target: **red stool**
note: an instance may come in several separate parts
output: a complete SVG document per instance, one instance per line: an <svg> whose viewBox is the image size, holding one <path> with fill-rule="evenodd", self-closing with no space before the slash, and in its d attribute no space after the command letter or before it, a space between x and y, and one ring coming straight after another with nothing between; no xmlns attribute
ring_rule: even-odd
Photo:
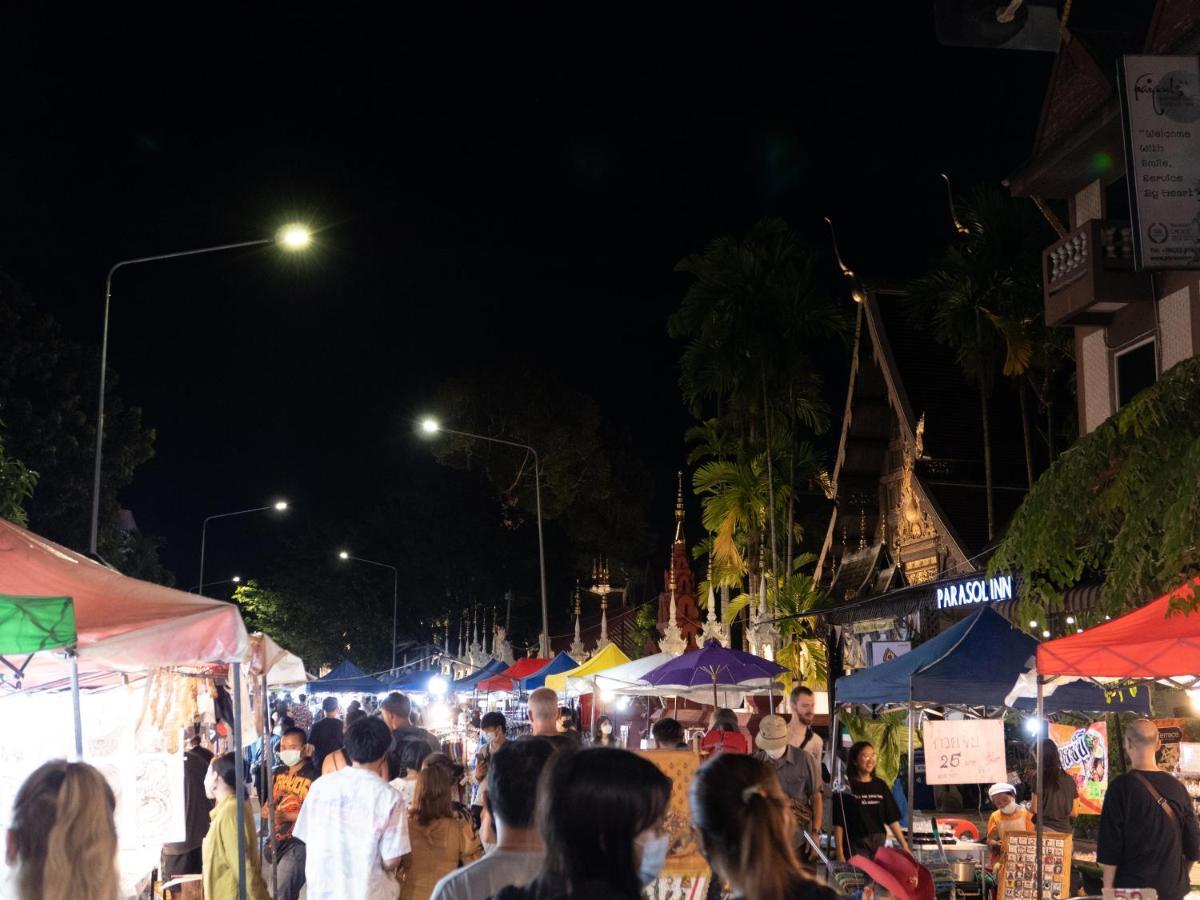
<svg viewBox="0 0 1200 900"><path fill-rule="evenodd" d="M973 823L968 820L957 818L944 818L938 817L938 824L950 824L952 828L952 832L956 840L968 840L976 842L980 841L980 833L978 827Z"/></svg>

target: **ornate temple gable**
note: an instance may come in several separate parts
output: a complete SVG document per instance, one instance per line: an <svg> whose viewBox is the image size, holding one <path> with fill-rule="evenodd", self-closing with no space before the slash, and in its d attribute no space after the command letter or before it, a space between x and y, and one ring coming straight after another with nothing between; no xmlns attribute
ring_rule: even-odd
<svg viewBox="0 0 1200 900"><path fill-rule="evenodd" d="M1061 49L1056 59L1044 101L1034 145L1034 156L1038 157L1056 148L1061 141L1081 126L1095 118L1097 111L1113 94L1115 86L1080 40L1073 40Z"/></svg>
<svg viewBox="0 0 1200 900"><path fill-rule="evenodd" d="M683 473L679 471L675 513L676 525L667 568L664 574L665 589L659 597L658 632L665 635L673 624L678 628L678 633L688 649L694 649L702 618L697 599L694 573L692 569L683 529L684 515L683 487L682 483ZM672 604L675 612L672 624Z"/></svg>

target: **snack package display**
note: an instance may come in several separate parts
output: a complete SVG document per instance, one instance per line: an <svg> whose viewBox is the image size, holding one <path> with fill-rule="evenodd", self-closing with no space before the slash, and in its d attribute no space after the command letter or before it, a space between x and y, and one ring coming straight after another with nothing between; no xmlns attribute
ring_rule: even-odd
<svg viewBox="0 0 1200 900"><path fill-rule="evenodd" d="M1100 814L1108 782L1108 745L1107 722L1097 721L1084 728L1069 725L1053 724L1049 725L1049 735L1058 748L1060 760L1064 770L1076 781L1077 797L1074 807L1074 815Z"/></svg>

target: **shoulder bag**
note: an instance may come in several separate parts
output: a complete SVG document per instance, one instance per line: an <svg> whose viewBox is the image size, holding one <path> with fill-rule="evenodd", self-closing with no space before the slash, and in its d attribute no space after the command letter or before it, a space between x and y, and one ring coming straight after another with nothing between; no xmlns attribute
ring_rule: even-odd
<svg viewBox="0 0 1200 900"><path fill-rule="evenodd" d="M1161 795L1141 772L1133 771L1132 774L1151 796L1154 801L1164 812L1180 831L1181 844L1183 852L1187 860L1192 861L1200 860L1200 826L1194 814L1181 816L1176 810L1173 804Z"/></svg>

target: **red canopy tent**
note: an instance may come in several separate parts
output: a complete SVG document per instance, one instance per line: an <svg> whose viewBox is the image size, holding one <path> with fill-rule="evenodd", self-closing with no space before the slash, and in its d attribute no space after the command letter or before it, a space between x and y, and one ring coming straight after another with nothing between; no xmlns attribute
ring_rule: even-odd
<svg viewBox="0 0 1200 900"><path fill-rule="evenodd" d="M553 660L549 658L524 658L517 661L507 669L500 673L478 683L475 689L481 693L500 692L515 692L517 688L515 681L535 674L550 664Z"/></svg>
<svg viewBox="0 0 1200 900"><path fill-rule="evenodd" d="M246 660L251 646L237 606L131 578L5 520L0 519L0 595L70 597L74 603L80 676L145 671L163 666L200 666ZM27 689L64 679L69 675L68 663L45 654L31 662L22 681Z"/></svg>
<svg viewBox="0 0 1200 900"><path fill-rule="evenodd" d="M1041 643L1036 649L1036 666L1038 674L1046 677L1063 676L1082 676L1096 678L1169 678L1200 675L1200 612L1173 611L1171 605L1193 601L1195 589L1200 588L1200 577L1125 615L1077 634Z"/></svg>

